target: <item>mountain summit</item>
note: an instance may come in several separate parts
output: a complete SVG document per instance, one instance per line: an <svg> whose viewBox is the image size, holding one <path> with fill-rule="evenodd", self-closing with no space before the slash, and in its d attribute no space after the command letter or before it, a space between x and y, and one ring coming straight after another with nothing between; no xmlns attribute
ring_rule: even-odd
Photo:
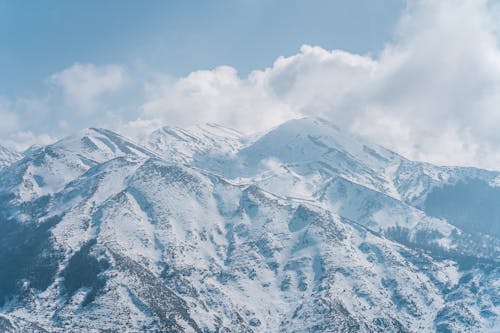
<svg viewBox="0 0 500 333"><path fill-rule="evenodd" d="M471 168L442 167L411 161L387 149L352 136L324 120L307 118L290 121L258 136L250 136L213 124L188 128L164 127L151 134L145 142L137 143L106 129L89 129L10 161L0 171L0 245L0 330L7 332L87 332L91 331L170 332L496 332L500 324L500 213L497 202L500 197L500 173Z"/></svg>

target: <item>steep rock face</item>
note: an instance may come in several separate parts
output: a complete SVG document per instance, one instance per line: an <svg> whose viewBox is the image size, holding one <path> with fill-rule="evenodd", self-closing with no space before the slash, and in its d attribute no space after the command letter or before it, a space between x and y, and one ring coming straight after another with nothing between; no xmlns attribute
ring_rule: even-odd
<svg viewBox="0 0 500 333"><path fill-rule="evenodd" d="M382 148L357 141L323 121L307 119L288 123L256 139L234 138L232 131L225 139L215 137L200 144L187 130L176 142L158 146L154 153L110 131L91 129L76 136L42 148L0 172L2 244L0 258L0 325L5 331L52 332L105 330L118 331L218 332L415 332L419 331L494 332L499 325L500 272L498 262L499 241L493 233L465 231L444 214L452 209L447 206L434 217L426 215L425 200L433 200L434 191L460 184L461 179L474 178L486 183L489 190L495 191L496 173L472 169L441 168L409 161ZM181 161L165 158L180 151L189 148ZM210 162L210 152L216 152L223 164ZM217 127L217 136L227 132ZM224 142L234 142L227 151ZM410 174L421 174L421 181ZM35 175L45 180L38 184ZM258 158L272 162L255 162Z"/></svg>

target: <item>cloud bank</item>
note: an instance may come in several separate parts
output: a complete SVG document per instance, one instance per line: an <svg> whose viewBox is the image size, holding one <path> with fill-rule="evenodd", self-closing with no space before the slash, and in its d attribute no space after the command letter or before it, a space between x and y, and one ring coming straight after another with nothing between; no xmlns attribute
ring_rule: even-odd
<svg viewBox="0 0 500 333"><path fill-rule="evenodd" d="M99 99L104 94L117 91L124 86L127 80L127 76L125 71L121 66L115 65L110 65L98 67L92 64L81 64L77 63L62 71L51 76L49 82L59 87L62 91L67 102L79 112L84 113L92 113L99 109L98 105Z"/></svg>
<svg viewBox="0 0 500 333"><path fill-rule="evenodd" d="M498 27L494 22L498 12L494 3L479 0L437 1L411 1L400 22L393 41L377 57L363 56L337 50L328 51L320 47L304 45L296 55L278 58L270 68L253 72L246 78L240 78L232 67L220 67L210 71L197 71L181 79L150 83L148 101L142 105L142 116L147 119L156 118L188 125L194 119L202 121L216 121L248 131L259 130L275 125L289 118L301 116L320 116L331 120L344 128L391 148L411 158L442 164L473 165L494 168L500 167L500 100L500 51L498 47Z"/></svg>
<svg viewBox="0 0 500 333"><path fill-rule="evenodd" d="M339 50L330 51L317 46L304 45L296 55L278 58L269 68L255 71L242 78L234 68L223 66L210 70L195 71L184 77L176 78L158 72L140 76L117 65L101 66L77 64L52 76L49 81L63 94L66 105L73 106L77 111L69 122L77 122L79 117L102 114L100 99L105 95L115 94L126 89L127 82L134 81L136 99L131 103L116 106L96 123L100 126L110 126L136 136L162 124L185 126L201 122L216 122L248 132L264 130L292 118L307 116L320 116L330 120L349 131L386 146L410 158L441 164L477 166L495 169L500 169L500 85L500 59L498 19L500 14L496 3L484 0L417 0L408 2L407 8L400 20L394 39L377 56L359 55ZM14 116L10 121L14 123L18 120Z"/></svg>

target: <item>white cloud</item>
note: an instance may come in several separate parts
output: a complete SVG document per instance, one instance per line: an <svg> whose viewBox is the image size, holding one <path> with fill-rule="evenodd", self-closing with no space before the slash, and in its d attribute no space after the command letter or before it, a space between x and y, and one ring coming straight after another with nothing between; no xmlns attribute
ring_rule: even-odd
<svg viewBox="0 0 500 333"><path fill-rule="evenodd" d="M30 131L24 131L20 130L12 133L2 139L2 145L11 149L21 152L34 145L47 145L55 142L56 139L47 134L36 134Z"/></svg>
<svg viewBox="0 0 500 333"><path fill-rule="evenodd" d="M387 146L409 157L441 164L473 165L494 168L500 166L500 130L500 51L498 47L498 28L492 15L497 12L491 3L481 0L419 0L410 2L400 22L394 43L388 45L378 57L372 58L336 50L328 51L319 47L303 46L297 55L277 58L272 67L251 73L247 78L240 78L232 67L220 67L210 71L198 71L179 79L168 78L147 84L148 100L144 103L142 117L162 119L167 123L186 124L209 121L219 122L244 130L258 130L275 125L283 120L302 115L326 117L343 127Z"/></svg>
<svg viewBox="0 0 500 333"><path fill-rule="evenodd" d="M137 142L143 142L148 136L152 132L165 125L164 120L156 118L152 119L146 119L138 118L138 119L131 121L126 122L122 121L118 121L113 124L113 128L114 128L128 137L137 140Z"/></svg>
<svg viewBox="0 0 500 333"><path fill-rule="evenodd" d="M264 130L289 119L304 116L319 116L327 118L348 130L367 137L412 158L442 164L471 165L500 169L500 130L500 87L499 10L495 3L485 0L408 0L408 7L401 19L393 41L374 57L304 45L298 54L278 58L271 67L240 77L234 68L223 66L210 70L199 70L180 78L155 73L153 80L144 80L148 73L128 74L123 67L116 65L98 66L90 64L76 64L50 77L49 81L61 89L67 108L52 94L36 103L17 102L7 107L0 107L0 133L14 133L19 130L42 134L50 125L62 132L89 125L94 119L96 126L111 125L128 135L138 137L160 125L190 125L195 123L216 122L248 132ZM144 86L144 96L140 95L136 86ZM122 89L131 81L133 89ZM25 111L13 111L16 107Z"/></svg>
<svg viewBox="0 0 500 333"><path fill-rule="evenodd" d="M84 114L88 114L98 111L98 103L101 96L107 93L115 92L124 86L127 81L127 75L125 70L121 66L115 65L98 66L91 64L81 64L77 63L60 72L52 75L48 81L60 87L69 105L76 107L78 111Z"/></svg>
<svg viewBox="0 0 500 333"><path fill-rule="evenodd" d="M334 108L344 102L355 89L359 89L359 83L376 68L377 63L372 59L337 50L330 52L318 47L303 45L299 54L289 57L279 57L270 69L253 71L246 79L239 77L235 68L222 66L212 70L204 70L192 72L188 76L178 79L167 76L160 76L146 85L147 100L142 106L142 116L146 118L162 119L167 124L188 125L198 122L216 122L237 128L247 132L264 130L290 119L310 115L326 115Z"/></svg>
<svg viewBox="0 0 500 333"><path fill-rule="evenodd" d="M40 145L50 144L56 140L49 135L42 133L52 126L48 120L49 107L47 99L35 97L27 98L18 98L14 100L0 96L0 144L13 150L22 151L35 144ZM36 133L27 128L39 129Z"/></svg>
<svg viewBox="0 0 500 333"><path fill-rule="evenodd" d="M424 0L412 2L407 12L403 17L398 31L399 37L396 43L387 47L378 60L376 73L371 77L367 89L358 92L361 103L357 107L366 110L353 120L351 128L378 140L410 157L442 164L477 165L498 169L500 155L495 153L500 146L500 134L494 125L499 123L500 111L498 107L500 99L500 51L498 47L498 37L491 13L491 4L481 0L437 1ZM374 126L384 122L393 126Z"/></svg>
<svg viewBox="0 0 500 333"><path fill-rule="evenodd" d="M0 96L0 135L7 134L17 130L19 127L19 118L16 113L12 111L12 104L7 98Z"/></svg>
<svg viewBox="0 0 500 333"><path fill-rule="evenodd" d="M143 117L161 119L165 124L188 125L195 123L216 122L249 131L261 129L280 123L297 115L290 106L278 99L267 87L263 86L260 78L251 76L247 79L241 79L234 68L223 66L210 71L206 70L193 72L184 78L176 79L168 77L158 77L154 82L150 82L146 88L147 100L141 108Z"/></svg>

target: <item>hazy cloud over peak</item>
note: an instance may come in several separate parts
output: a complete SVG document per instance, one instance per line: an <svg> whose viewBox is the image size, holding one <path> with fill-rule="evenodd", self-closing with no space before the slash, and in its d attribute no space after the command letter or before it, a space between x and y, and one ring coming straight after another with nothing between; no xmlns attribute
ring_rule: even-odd
<svg viewBox="0 0 500 333"><path fill-rule="evenodd" d="M223 67L210 71L198 71L163 86L164 90L144 104L144 116L155 116L184 124L197 120L216 121L245 130L258 130L275 125L288 118L300 116L320 116L328 118L341 126L389 147L412 158L443 164L476 165L493 168L500 164L500 154L495 153L500 147L500 132L496 129L500 119L500 53L498 47L498 33L492 16L496 11L495 5L485 1L411 1L399 24L395 42L388 44L378 57L363 56L337 50L328 51L320 47L304 45L298 54L287 57L279 57L270 68L255 71L245 78L239 77L233 68Z"/></svg>
<svg viewBox="0 0 500 333"><path fill-rule="evenodd" d="M90 113L95 112L98 108L98 98L104 94L114 92L123 87L127 80L127 76L125 70L120 66L114 65L98 66L91 64L85 64L75 63L75 64L51 76L49 81L61 88L65 98L69 105L75 107L78 112L85 113Z"/></svg>
<svg viewBox="0 0 500 333"><path fill-rule="evenodd" d="M319 46L303 45L297 54L278 57L270 67L256 70L245 76L240 76L235 68L222 66L209 70L199 70L182 77L173 77L162 71L130 66L108 65L76 64L49 77L50 86L56 86L56 93L49 94L49 104L59 111L44 111L57 121L58 128L75 129L83 117L94 117L97 126L112 127L136 136L161 125L188 125L205 122L217 122L247 132L264 130L292 118L307 116L319 116L327 118L344 128L395 150L411 158L442 164L472 165L499 169L500 161L500 133L497 129L500 119L500 58L498 20L500 15L496 3L484 0L409 1L392 40L378 55L359 55L340 50L327 50ZM23 126L24 120L22 111L18 116L19 130L32 130ZM68 106L70 111L61 111L60 105ZM114 101L104 107L103 99ZM58 99L57 91L62 92L62 100Z"/></svg>

